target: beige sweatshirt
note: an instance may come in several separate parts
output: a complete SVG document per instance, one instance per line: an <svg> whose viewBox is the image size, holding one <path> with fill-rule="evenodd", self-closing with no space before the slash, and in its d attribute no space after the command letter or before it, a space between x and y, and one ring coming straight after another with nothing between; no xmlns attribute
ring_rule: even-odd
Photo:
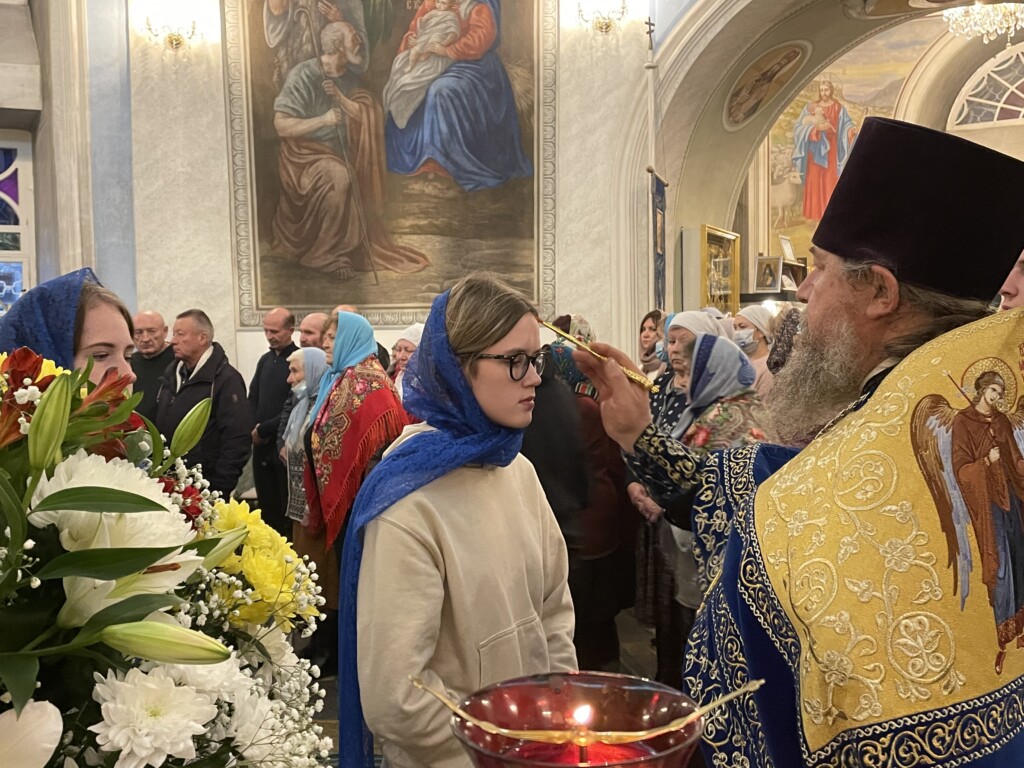
<svg viewBox="0 0 1024 768"><path fill-rule="evenodd" d="M487 685L512 677L577 668L573 644L574 612L567 584L567 553L561 534L530 461L520 455L507 467L462 467L404 497L367 526L359 581L357 609L359 679L363 712L371 731L382 741L385 759L392 768L470 768L470 759L451 732L448 710L428 694L411 686L408 675L420 676L429 686L448 691L459 699ZM393 446L409 440L430 427L422 424L408 427Z"/></svg>

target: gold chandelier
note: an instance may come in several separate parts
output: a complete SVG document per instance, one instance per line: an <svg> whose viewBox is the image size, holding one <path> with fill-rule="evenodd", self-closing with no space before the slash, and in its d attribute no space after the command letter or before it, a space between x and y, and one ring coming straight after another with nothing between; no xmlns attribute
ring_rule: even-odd
<svg viewBox="0 0 1024 768"><path fill-rule="evenodd" d="M1012 37L1017 30L1024 29L1024 5L1009 3L983 4L976 2L974 5L944 10L943 16L947 23L951 34L968 38L980 36L986 44L997 38L1005 36L1007 41L1006 46L1010 48Z"/></svg>

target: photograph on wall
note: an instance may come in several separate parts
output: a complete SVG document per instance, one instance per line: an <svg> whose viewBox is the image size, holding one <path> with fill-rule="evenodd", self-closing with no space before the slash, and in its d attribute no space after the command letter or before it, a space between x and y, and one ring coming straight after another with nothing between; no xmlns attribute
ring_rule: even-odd
<svg viewBox="0 0 1024 768"><path fill-rule="evenodd" d="M331 307L340 302L381 309L426 308L432 298L472 269L494 270L535 301L538 297L538 252L536 232L538 28L535 4L498 0L381 0L257 0L240 3L250 139L252 283L256 310L283 304L298 310Z"/></svg>
<svg viewBox="0 0 1024 768"><path fill-rule="evenodd" d="M813 233L831 196L865 119L870 116L893 117L899 93L907 76L926 49L947 30L942 17L927 17L913 20L878 34L838 59L806 85L801 94L790 103L770 130L770 221L773 236L786 235L791 239L795 253L801 256L807 254Z"/></svg>
<svg viewBox="0 0 1024 768"><path fill-rule="evenodd" d="M783 274L782 265L783 257L769 257L759 256L756 262L755 292L773 293L780 292Z"/></svg>

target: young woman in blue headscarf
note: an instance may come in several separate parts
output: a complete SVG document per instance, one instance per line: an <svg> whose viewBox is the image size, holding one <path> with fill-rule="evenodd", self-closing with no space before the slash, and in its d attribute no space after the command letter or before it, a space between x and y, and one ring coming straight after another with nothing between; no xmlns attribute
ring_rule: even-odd
<svg viewBox="0 0 1024 768"><path fill-rule="evenodd" d="M568 561L564 541L531 464L519 454L522 432L532 419L534 396L543 363L536 310L510 287L487 277L469 276L434 301L421 342L406 368L404 405L424 423L408 427L370 475L359 494L345 538L341 587L339 700L341 766L372 766L372 741L365 725L381 740L386 765L472 765L450 730L448 711L430 695L410 685L409 674L458 699L488 684L521 675L576 669L573 609L567 586Z"/></svg>
<svg viewBox="0 0 1024 768"><path fill-rule="evenodd" d="M0 352L10 352L21 347L28 347L38 354L67 369L84 369L90 357L95 361L90 377L94 384L99 382L108 369L115 368L118 374L134 382L135 376L129 362L134 349L132 317L122 301L113 293L102 286L91 269L85 268L42 283L19 298L0 320Z"/></svg>

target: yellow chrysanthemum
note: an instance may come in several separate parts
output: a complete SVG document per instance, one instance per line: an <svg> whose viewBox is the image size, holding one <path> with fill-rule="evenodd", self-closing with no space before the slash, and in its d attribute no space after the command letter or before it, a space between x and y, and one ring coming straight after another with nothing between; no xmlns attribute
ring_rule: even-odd
<svg viewBox="0 0 1024 768"><path fill-rule="evenodd" d="M250 528L250 536L253 528L256 524L262 524L261 514L260 510L250 510L246 502L233 499L225 500L221 499L217 501L214 507L213 527L219 532L229 531L244 525Z"/></svg>

